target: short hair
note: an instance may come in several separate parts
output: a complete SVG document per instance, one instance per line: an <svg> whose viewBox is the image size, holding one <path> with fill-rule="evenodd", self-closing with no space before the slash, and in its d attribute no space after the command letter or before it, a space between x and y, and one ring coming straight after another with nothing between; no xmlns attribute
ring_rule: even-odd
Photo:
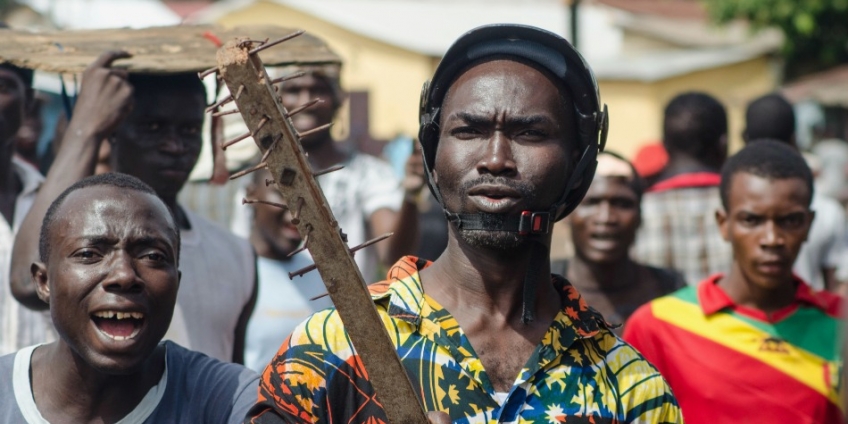
<svg viewBox="0 0 848 424"><path fill-rule="evenodd" d="M613 151L607 150L598 153L598 160L604 155L612 157L626 164L632 173L632 177L627 181L627 185L634 193L639 201L640 203L645 190L646 184L644 178L639 174L633 163L628 160L623 156ZM605 177L596 172L595 178Z"/></svg>
<svg viewBox="0 0 848 424"><path fill-rule="evenodd" d="M803 180L809 193L808 206L812 200L813 192L813 175L805 160L797 150L783 142L775 140L763 139L749 142L745 147L727 160L721 171L720 194L723 207L728 210L732 179L736 174L745 173L772 180L797 178Z"/></svg>
<svg viewBox="0 0 848 424"><path fill-rule="evenodd" d="M121 189L134 191L151 195L159 199L156 193L151 187L135 177L127 174L117 173L106 173L85 178L72 185L59 195L50 205L43 220L39 240L39 260L46 263L49 257L51 248L50 241L50 235L54 224L57 219L56 215L64 201L71 193L81 189L98 186L109 186ZM179 258L180 242L180 235L173 212L165 205L171 215L174 225L174 232L176 243L176 257Z"/></svg>
<svg viewBox="0 0 848 424"><path fill-rule="evenodd" d="M746 127L743 134L746 141L761 139L771 139L794 145L793 138L795 131L795 114L791 104L780 94L774 93L757 98L748 105L746 111Z"/></svg>
<svg viewBox="0 0 848 424"><path fill-rule="evenodd" d="M687 92L677 96L669 102L664 111L663 134L663 144L667 151L684 153L694 157L700 157L706 155L718 144L721 137L727 134L728 124L725 108L717 99L705 93L697 92Z"/></svg>
<svg viewBox="0 0 848 424"><path fill-rule="evenodd" d="M148 74L130 73L128 76L128 81L133 87L136 98L141 93L161 91L179 91L183 92L187 90L194 92L203 96L204 102L206 102L206 89L203 83L195 73L153 74Z"/></svg>

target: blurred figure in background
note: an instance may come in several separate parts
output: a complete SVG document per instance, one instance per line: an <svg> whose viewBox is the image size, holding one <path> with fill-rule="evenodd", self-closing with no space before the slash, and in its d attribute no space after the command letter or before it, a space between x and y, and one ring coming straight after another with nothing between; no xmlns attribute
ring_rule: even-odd
<svg viewBox="0 0 848 424"><path fill-rule="evenodd" d="M38 167L37 147L38 141L43 129L42 115L41 115L44 99L35 94L33 100L27 110L21 126L18 131L15 137L15 151L18 156L34 167Z"/></svg>
<svg viewBox="0 0 848 424"><path fill-rule="evenodd" d="M264 204L255 204L254 217L249 239L257 254L258 295L254 312L248 324L244 365L260 373L270 363L280 346L296 326L313 313L334 306L328 296L313 300L309 300L327 291L318 272L309 272L293 281L288 273L313 264L312 260L307 250L290 256L302 244L302 239L295 225L291 223L291 211ZM272 177L268 171L254 172L254 177L247 189L247 198L261 201L285 204L284 200L275 188L266 186L265 179Z"/></svg>
<svg viewBox="0 0 848 424"><path fill-rule="evenodd" d="M810 209L813 193L812 173L796 150L780 142L764 140L750 143L728 161L722 172L721 193L723 208L715 215L721 234L732 248L732 264L724 272L705 279L696 287L692 286L651 302L633 313L624 332L624 339L640 351L663 375L679 400L684 418L688 424L741 423L795 424L800 423L830 424L841 422L843 414L840 407L840 339L834 336L842 324L839 318L840 298L826 291L816 291L793 274L792 266L809 230L815 213Z"/></svg>
<svg viewBox="0 0 848 424"><path fill-rule="evenodd" d="M719 186L720 178L719 171L727 155L727 118L724 106L716 99L704 93L688 92L679 95L670 101L664 112L663 143L670 160L657 178L657 182L648 189L642 201L642 225L637 235L635 247L635 259L640 262L660 267L673 269L682 273L687 283L694 284L712 273L727 269L731 257L730 248L722 239L714 221L714 213L720 207Z"/></svg>
<svg viewBox="0 0 848 424"><path fill-rule="evenodd" d="M623 324L638 307L653 299L670 293L686 285L681 276L673 271L639 264L630 258L629 253L641 221L640 204L644 188L643 183L632 164L619 155L611 152L599 153L597 170L589 190L581 203L569 217L575 256L570 260L552 261L551 272L565 276L579 291L589 305L599 311L607 321L613 324Z"/></svg>
<svg viewBox="0 0 848 424"><path fill-rule="evenodd" d="M355 259L365 280L370 281L378 279L378 266L388 267L403 255L414 252L418 236L418 212L416 204L417 197L425 185L423 166L413 168L417 173L407 173L403 182L397 181L388 163L370 155L343 150L327 130L302 138L302 145L314 170L318 171L337 165L344 165L343 169L317 177L329 205L342 230L347 234L349 246L353 246L389 232L395 233L388 240L357 252ZM280 91L284 107L291 110L319 97L323 101L304 110L291 118L295 127L301 133L332 122L345 97L340 84L340 65L332 64L322 66L300 67L289 71L305 71L307 75L283 82Z"/></svg>
<svg viewBox="0 0 848 424"><path fill-rule="evenodd" d="M846 233L846 222L845 209L835 200L814 191L810 209L816 213L808 236L799 253L794 266L795 273L817 290L835 290L839 284L835 275L838 268L848 254L848 233ZM784 143L797 150L795 142L795 115L791 104L780 94L768 94L752 101L747 107L746 116L746 127L743 133L744 142L761 139L770 139Z"/></svg>

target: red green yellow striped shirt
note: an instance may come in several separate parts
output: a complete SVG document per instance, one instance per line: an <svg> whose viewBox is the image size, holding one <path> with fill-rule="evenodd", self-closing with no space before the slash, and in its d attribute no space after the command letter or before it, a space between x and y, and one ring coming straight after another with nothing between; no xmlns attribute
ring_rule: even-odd
<svg viewBox="0 0 848 424"><path fill-rule="evenodd" d="M772 314L738 305L716 284L721 274L706 279L696 287L689 287L653 301L637 310L627 323L623 337L657 367L675 392L687 423L767 423L772 424L841 423L840 396L840 321L837 316L840 300L837 296L824 292L815 292L799 279L794 304Z"/></svg>

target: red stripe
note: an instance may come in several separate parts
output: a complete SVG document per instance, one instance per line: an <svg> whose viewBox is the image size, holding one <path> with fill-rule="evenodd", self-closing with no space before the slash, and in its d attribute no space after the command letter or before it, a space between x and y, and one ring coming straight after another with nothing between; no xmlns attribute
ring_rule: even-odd
<svg viewBox="0 0 848 424"><path fill-rule="evenodd" d="M754 358L739 353L663 321L655 320L652 315L645 310L638 318L639 322L630 334L625 336L648 360L656 366L669 383L680 404L685 420L688 424L739 423L768 423L773 424L788 423L833 423L842 422L842 414L838 407L819 393Z"/></svg>
<svg viewBox="0 0 848 424"><path fill-rule="evenodd" d="M699 187L711 187L719 185L721 178L719 174L708 172L700 172L696 173L690 173L676 176L659 182L650 187L647 192L659 192L673 189Z"/></svg>

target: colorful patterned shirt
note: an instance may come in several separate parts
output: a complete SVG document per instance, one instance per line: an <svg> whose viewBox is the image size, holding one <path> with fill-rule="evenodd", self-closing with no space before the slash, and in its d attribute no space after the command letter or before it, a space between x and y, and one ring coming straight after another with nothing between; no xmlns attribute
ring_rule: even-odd
<svg viewBox="0 0 848 424"><path fill-rule="evenodd" d="M472 346L454 318L423 291L418 271L430 263L413 257L405 257L390 269L387 281L371 286L375 303L414 386L421 395L425 410L447 412L456 423L682 423L679 408L668 386L658 372L631 347L612 334L600 315L589 308L575 289L561 277L552 275L552 281L561 292L563 308L501 402ZM310 422L333 423L384 423L386 418L372 387L335 310L330 309L315 314L297 328L285 342L263 374L259 390L259 400L248 416L249 423Z"/></svg>
<svg viewBox="0 0 848 424"><path fill-rule="evenodd" d="M813 291L799 279L795 300L792 305L768 315L762 311L738 305L717 285L720 274L709 278L696 287L689 287L645 305L632 315L624 332L624 339L638 349L665 377L677 395L687 423L758 423L781 424L841 423L839 378L840 322L838 318L839 298L829 293Z"/></svg>

